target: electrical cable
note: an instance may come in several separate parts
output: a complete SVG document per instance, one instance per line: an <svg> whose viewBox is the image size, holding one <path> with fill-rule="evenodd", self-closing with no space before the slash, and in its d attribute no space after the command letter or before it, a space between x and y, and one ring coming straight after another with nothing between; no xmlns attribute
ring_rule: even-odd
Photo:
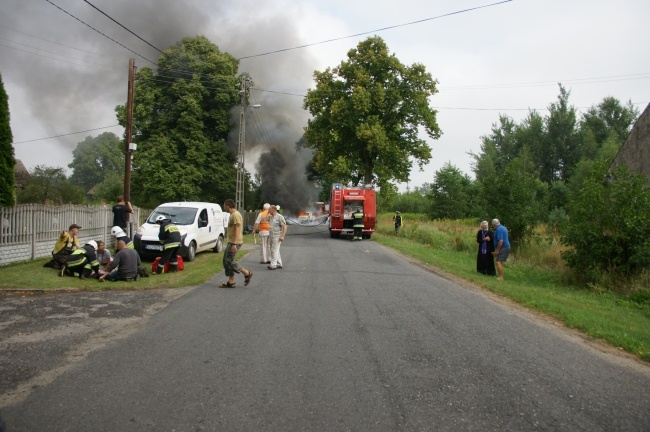
<svg viewBox="0 0 650 432"><path fill-rule="evenodd" d="M83 21L62 8L54 3L50 0L44 0L46 1L55 7L68 15L78 21L115 43L126 49L139 57L147 61L156 66L158 66L156 63L133 50L129 48L112 38Z"/></svg>
<svg viewBox="0 0 650 432"><path fill-rule="evenodd" d="M378 29L355 34L303 45L290 48L286 48L258 54L240 57L237 59L241 60L269 55L308 47L327 43L361 36L366 35L371 33L375 33L392 29L421 23L446 17L490 7L495 6L513 1L514 0L504 0L499 2L475 7L457 11L433 17L423 19L407 23L390 26Z"/></svg>
<svg viewBox="0 0 650 432"><path fill-rule="evenodd" d="M35 139L17 142L13 142L12 145L15 144L20 144L38 141L56 138L73 135L83 133L99 130L104 129L115 127L121 127L121 125L117 124L118 125L114 125L102 127L75 132L69 133L53 136Z"/></svg>

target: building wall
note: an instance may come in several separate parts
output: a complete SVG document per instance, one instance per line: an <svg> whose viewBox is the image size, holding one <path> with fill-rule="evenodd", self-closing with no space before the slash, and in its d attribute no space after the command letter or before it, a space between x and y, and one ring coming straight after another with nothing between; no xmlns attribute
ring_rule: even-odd
<svg viewBox="0 0 650 432"><path fill-rule="evenodd" d="M619 164L623 164L627 166L629 170L639 174L644 174L650 180L650 103L636 122L626 141L615 158L611 166L612 168Z"/></svg>

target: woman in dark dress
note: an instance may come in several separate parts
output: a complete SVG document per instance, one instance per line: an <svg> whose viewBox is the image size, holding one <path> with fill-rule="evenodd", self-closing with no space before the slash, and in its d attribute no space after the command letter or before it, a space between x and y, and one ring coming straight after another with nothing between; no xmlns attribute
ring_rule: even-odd
<svg viewBox="0 0 650 432"><path fill-rule="evenodd" d="M494 251L493 238L493 232L489 228L487 220L481 223L481 228L477 234L478 251L477 260L477 272L489 275L496 275L494 260L492 253Z"/></svg>

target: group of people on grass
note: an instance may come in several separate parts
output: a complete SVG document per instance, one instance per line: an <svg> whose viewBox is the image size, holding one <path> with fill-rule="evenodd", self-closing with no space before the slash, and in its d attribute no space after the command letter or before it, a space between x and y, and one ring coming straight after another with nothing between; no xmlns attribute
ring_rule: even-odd
<svg viewBox="0 0 650 432"><path fill-rule="evenodd" d="M88 240L82 247L77 236L82 227L77 224L72 224L67 231L62 231L59 236L52 252L52 260L43 266L57 269L59 276L75 276L81 279L94 278L102 282L106 280L113 281L137 281L140 277L149 275L146 269L141 268L141 259L134 247L132 239L125 232L128 227L129 216L134 212L130 203L125 201L123 196L118 196L117 203L112 209L114 217L111 233L115 240L117 246L113 257L103 241ZM170 272L176 271L177 255L181 240L180 233L177 227L167 218L161 216L156 221L160 226L159 238L164 248L163 256L153 274L163 273L166 264L169 260Z"/></svg>

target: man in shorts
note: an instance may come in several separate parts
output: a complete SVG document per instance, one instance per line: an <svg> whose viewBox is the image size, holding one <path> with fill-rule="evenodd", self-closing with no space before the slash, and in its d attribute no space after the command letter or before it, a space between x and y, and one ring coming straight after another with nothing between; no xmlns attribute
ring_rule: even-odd
<svg viewBox="0 0 650 432"><path fill-rule="evenodd" d="M494 229L494 243L495 249L492 253L496 258L495 258L497 270L498 280L503 280L503 273L504 271L503 264L508 258L510 251L510 243L508 237L508 231L505 226L501 225L498 219L492 219L492 225Z"/></svg>

